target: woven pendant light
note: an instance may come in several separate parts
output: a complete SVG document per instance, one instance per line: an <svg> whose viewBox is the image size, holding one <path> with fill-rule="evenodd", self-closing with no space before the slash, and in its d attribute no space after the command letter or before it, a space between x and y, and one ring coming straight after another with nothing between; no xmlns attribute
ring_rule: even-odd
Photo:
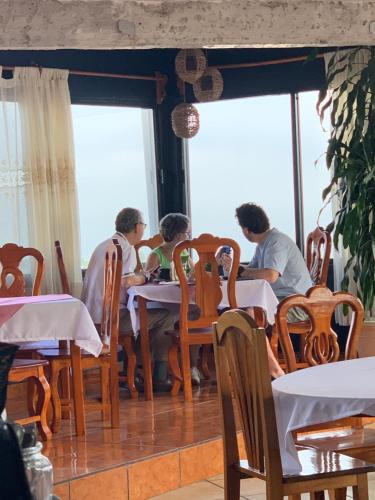
<svg viewBox="0 0 375 500"><path fill-rule="evenodd" d="M175 61L175 68L176 72L180 79L191 84L201 77L207 65L206 57L201 49L183 49L178 52Z"/></svg>
<svg viewBox="0 0 375 500"><path fill-rule="evenodd" d="M219 70L213 68L207 67L203 74L193 85L194 94L198 101L203 102L207 102L217 100L221 97L223 90L224 85L222 76Z"/></svg>
<svg viewBox="0 0 375 500"><path fill-rule="evenodd" d="M174 132L177 137L184 138L190 138L196 135L199 129L199 113L196 107L191 104L187 103L179 103L174 109L171 114L172 126Z"/></svg>

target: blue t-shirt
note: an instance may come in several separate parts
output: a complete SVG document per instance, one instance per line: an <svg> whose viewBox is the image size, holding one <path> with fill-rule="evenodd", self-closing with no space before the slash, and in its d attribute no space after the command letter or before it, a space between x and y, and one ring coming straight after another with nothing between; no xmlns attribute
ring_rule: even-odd
<svg viewBox="0 0 375 500"><path fill-rule="evenodd" d="M294 294L305 294L308 289L312 286L312 281L304 259L299 249L293 240L273 227L268 233L263 241L257 245L254 257L250 263L250 267L262 269L266 268L276 270L279 274L279 278L271 286L275 294L279 299Z"/></svg>

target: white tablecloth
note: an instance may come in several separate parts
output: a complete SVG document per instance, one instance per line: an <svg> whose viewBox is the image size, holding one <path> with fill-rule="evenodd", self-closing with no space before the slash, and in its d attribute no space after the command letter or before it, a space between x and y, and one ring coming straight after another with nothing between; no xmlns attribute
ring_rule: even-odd
<svg viewBox="0 0 375 500"><path fill-rule="evenodd" d="M102 344L97 331L85 306L80 300L66 295L59 297L46 295L32 298L26 297L0 299L0 309L5 313L7 308L13 307L18 304L23 305L0 326L0 342L19 344L23 342L30 342L48 340L74 340L77 345L96 356L100 355ZM26 302L31 299L36 302Z"/></svg>
<svg viewBox="0 0 375 500"><path fill-rule="evenodd" d="M357 359L327 364L300 370L276 379L272 384L274 397L281 457L284 474L296 474L302 469L298 459L291 432L296 429L311 425L327 422L362 413L375 416L375 357Z"/></svg>
<svg viewBox="0 0 375 500"><path fill-rule="evenodd" d="M265 310L268 322L274 324L274 317L278 301L269 283L264 280L244 280L236 282L236 293L237 307L241 308L252 307L260 307ZM179 304L181 301L181 291L179 285L174 283L149 284L138 286L133 286L128 289L128 307L131 317L132 324L134 332L139 331L139 320L134 300L137 295L158 303L170 303ZM222 281L222 289L223 297L219 307L229 307L227 291L227 281ZM191 292L190 303L194 305L195 288L192 284L189 288Z"/></svg>

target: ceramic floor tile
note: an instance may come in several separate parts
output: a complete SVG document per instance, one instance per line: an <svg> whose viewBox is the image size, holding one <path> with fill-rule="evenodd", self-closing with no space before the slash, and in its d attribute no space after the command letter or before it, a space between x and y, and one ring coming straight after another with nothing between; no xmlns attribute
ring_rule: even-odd
<svg viewBox="0 0 375 500"><path fill-rule="evenodd" d="M59 500L70 500L69 483L64 483L62 484L56 485L55 484L53 493L61 499Z"/></svg>
<svg viewBox="0 0 375 500"><path fill-rule="evenodd" d="M188 500L192 499L197 500L224 500L224 490L221 488L207 481L201 481L196 483L195 483L164 494L159 496L153 497L156 500Z"/></svg>
<svg viewBox="0 0 375 500"><path fill-rule="evenodd" d="M265 482L260 479L254 478L246 479L241 480L241 496L248 496L252 495L265 494L266 489L265 488ZM212 483L223 488L224 488L224 478L223 474L207 479Z"/></svg>
<svg viewBox="0 0 375 500"><path fill-rule="evenodd" d="M91 500L94 498L100 499L108 498L112 500L128 500L128 493L127 470L125 467L118 468L88 476L75 480L70 483L70 500Z"/></svg>
<svg viewBox="0 0 375 500"><path fill-rule="evenodd" d="M215 440L204 444L180 450L181 485L186 485L198 481L202 479L206 479L212 475L223 471L223 455L222 440Z"/></svg>

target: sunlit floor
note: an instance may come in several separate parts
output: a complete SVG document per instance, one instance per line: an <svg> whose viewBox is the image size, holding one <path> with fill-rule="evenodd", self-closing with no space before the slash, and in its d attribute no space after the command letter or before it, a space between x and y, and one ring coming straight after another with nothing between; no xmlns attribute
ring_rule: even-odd
<svg viewBox="0 0 375 500"><path fill-rule="evenodd" d="M224 500L224 480L222 474L203 481L197 482L192 484L152 498L156 500L181 500L185 499L204 500ZM264 481L257 479L246 479L241 481L241 499L266 500L265 487ZM369 500L375 500L375 473L368 474L369 482ZM348 488L347 499L351 500L353 497L351 488ZM310 500L310 494L302 494L302 500Z"/></svg>

